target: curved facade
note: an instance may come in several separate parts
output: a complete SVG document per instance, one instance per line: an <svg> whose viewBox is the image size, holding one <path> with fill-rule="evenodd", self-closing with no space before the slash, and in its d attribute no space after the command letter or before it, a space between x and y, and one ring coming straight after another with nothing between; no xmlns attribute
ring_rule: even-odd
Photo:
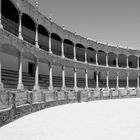
<svg viewBox="0 0 140 140"><path fill-rule="evenodd" d="M32 90L32 89L37 90L43 88L51 90L58 88L66 89L69 88L76 90L83 88L87 90L94 89L106 88L107 89L111 88L118 89L121 87L128 89L132 87L139 89L139 77L140 71L139 58L140 54L139 50L121 48L117 46L113 46L94 41L71 32L62 27L59 26L50 19L44 16L34 7L26 0L0 0L1 5L0 22L0 27L1 43L0 48L1 52L1 65L0 69L3 71L5 70L18 71L17 81L11 87L3 76L3 72L0 72L0 77L1 89L9 87L15 88L14 85L16 85L17 89L21 90L25 89ZM23 77L28 73L34 83L33 83L28 86L25 79Z"/></svg>

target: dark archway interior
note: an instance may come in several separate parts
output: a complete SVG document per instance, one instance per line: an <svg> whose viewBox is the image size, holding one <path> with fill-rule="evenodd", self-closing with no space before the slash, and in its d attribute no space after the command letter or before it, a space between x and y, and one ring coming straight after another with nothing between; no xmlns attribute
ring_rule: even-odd
<svg viewBox="0 0 140 140"><path fill-rule="evenodd" d="M118 57L118 66L121 67L126 67L127 63L126 65L126 58L127 58L124 54L120 54Z"/></svg>
<svg viewBox="0 0 140 140"><path fill-rule="evenodd" d="M85 61L85 50L84 46L80 44L76 44L76 56L77 60L81 61Z"/></svg>
<svg viewBox="0 0 140 140"><path fill-rule="evenodd" d="M116 67L116 55L113 53L108 53L108 65L114 67Z"/></svg>
<svg viewBox="0 0 140 140"><path fill-rule="evenodd" d="M98 52L98 64L101 65L106 65L106 53L104 51L100 50Z"/></svg>
<svg viewBox="0 0 140 140"><path fill-rule="evenodd" d="M96 61L96 51L92 48L88 48L87 51L87 61L90 63L94 63L95 65Z"/></svg>
<svg viewBox="0 0 140 140"><path fill-rule="evenodd" d="M38 33L39 33L38 37L39 39L38 40L40 48L46 51L49 51L49 36L47 30L41 25L39 25L38 28Z"/></svg>
<svg viewBox="0 0 140 140"><path fill-rule="evenodd" d="M30 43L34 45L35 45L35 23L34 22L28 15L24 14L22 16L22 35L24 39L25 40Z"/></svg>
<svg viewBox="0 0 140 140"><path fill-rule="evenodd" d="M137 57L133 55L130 55L128 58L128 62L129 60L128 64L130 68L137 68Z"/></svg>
<svg viewBox="0 0 140 140"><path fill-rule="evenodd" d="M73 43L69 40L65 39L64 42L64 53L65 57L72 59L74 58L74 47Z"/></svg>
<svg viewBox="0 0 140 140"><path fill-rule="evenodd" d="M51 35L51 45L52 49L51 47L53 54L55 54L61 56L62 52L61 51L61 43L62 45L61 39L57 34L53 33Z"/></svg>
<svg viewBox="0 0 140 140"><path fill-rule="evenodd" d="M18 12L18 11L14 5L10 0L2 0L2 24L4 29L12 33L17 36L18 36L19 19Z"/></svg>

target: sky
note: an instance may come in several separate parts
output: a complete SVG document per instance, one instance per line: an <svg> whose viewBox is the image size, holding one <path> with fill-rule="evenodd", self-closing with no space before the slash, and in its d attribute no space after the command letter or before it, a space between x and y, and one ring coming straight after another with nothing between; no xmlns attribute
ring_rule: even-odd
<svg viewBox="0 0 140 140"><path fill-rule="evenodd" d="M91 102L70 104L54 107L42 110L32 114L28 115L17 120L1 128L0 129L0 138L3 140L61 140L140 140L140 108L139 110L140 102L140 98L135 98L133 99L125 99L94 101Z"/></svg>
<svg viewBox="0 0 140 140"><path fill-rule="evenodd" d="M39 4L39 11L48 17L51 15L53 19L57 24L61 26L64 24L66 29L86 37L86 36L91 39L96 40L100 42L111 44L117 46L117 45L128 48L136 48L140 47L140 13L140 1L138 0L38 0ZM34 5L35 5L36 0L27 0L30 2Z"/></svg>

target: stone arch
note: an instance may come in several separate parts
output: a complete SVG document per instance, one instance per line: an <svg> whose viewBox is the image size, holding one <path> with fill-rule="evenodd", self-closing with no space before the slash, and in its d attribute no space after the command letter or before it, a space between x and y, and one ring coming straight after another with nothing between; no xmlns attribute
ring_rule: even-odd
<svg viewBox="0 0 140 140"><path fill-rule="evenodd" d="M67 39L64 39L64 56L68 58L73 59L74 57L74 46L73 42Z"/></svg>
<svg viewBox="0 0 140 140"><path fill-rule="evenodd" d="M112 52L111 52L109 53L108 54L108 65L111 66L116 67L116 54Z"/></svg>
<svg viewBox="0 0 140 140"><path fill-rule="evenodd" d="M94 63L95 65L96 61L96 51L92 48L87 48L87 61L90 63Z"/></svg>
<svg viewBox="0 0 140 140"><path fill-rule="evenodd" d="M130 68L137 68L137 57L133 55L130 55L128 58L128 64Z"/></svg>
<svg viewBox="0 0 140 140"><path fill-rule="evenodd" d="M23 12L22 19L22 35L24 40L34 45L35 45L35 30L36 32L35 26L36 26L34 21L31 17L24 13Z"/></svg>
<svg viewBox="0 0 140 140"><path fill-rule="evenodd" d="M123 54L119 54L118 57L118 66L121 67L126 67L127 65L127 61L126 63L127 59L127 56Z"/></svg>
<svg viewBox="0 0 140 140"><path fill-rule="evenodd" d="M2 0L2 12L1 10L2 14L2 24L4 29L12 33L17 36L18 36L19 19L18 9L17 8L13 2L9 0Z"/></svg>
<svg viewBox="0 0 140 140"><path fill-rule="evenodd" d="M61 50L62 40L61 39L57 34L53 33L51 35L51 47L53 54L55 54L61 56L62 52Z"/></svg>
<svg viewBox="0 0 140 140"><path fill-rule="evenodd" d="M76 44L76 57L78 61L85 61L85 47L81 44Z"/></svg>
<svg viewBox="0 0 140 140"><path fill-rule="evenodd" d="M104 51L100 50L98 50L98 64L101 65L106 65L106 53Z"/></svg>
<svg viewBox="0 0 140 140"><path fill-rule="evenodd" d="M49 51L49 35L47 30L41 25L39 25L38 28L38 41L40 48L46 51Z"/></svg>

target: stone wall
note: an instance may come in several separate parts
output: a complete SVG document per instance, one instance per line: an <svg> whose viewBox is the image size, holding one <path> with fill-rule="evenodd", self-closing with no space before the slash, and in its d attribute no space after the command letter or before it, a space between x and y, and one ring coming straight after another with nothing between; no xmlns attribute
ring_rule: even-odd
<svg viewBox="0 0 140 140"><path fill-rule="evenodd" d="M0 91L0 127L1 127L19 118L34 112L47 108L64 104L79 102L84 102L96 100L112 99L121 98L140 97L140 90L138 89L118 89L120 90L112 89L100 89L94 90L79 90L76 92L72 90L56 90L52 91L46 90L30 91L32 92L26 91L22 91L16 90L10 91L8 90Z"/></svg>

